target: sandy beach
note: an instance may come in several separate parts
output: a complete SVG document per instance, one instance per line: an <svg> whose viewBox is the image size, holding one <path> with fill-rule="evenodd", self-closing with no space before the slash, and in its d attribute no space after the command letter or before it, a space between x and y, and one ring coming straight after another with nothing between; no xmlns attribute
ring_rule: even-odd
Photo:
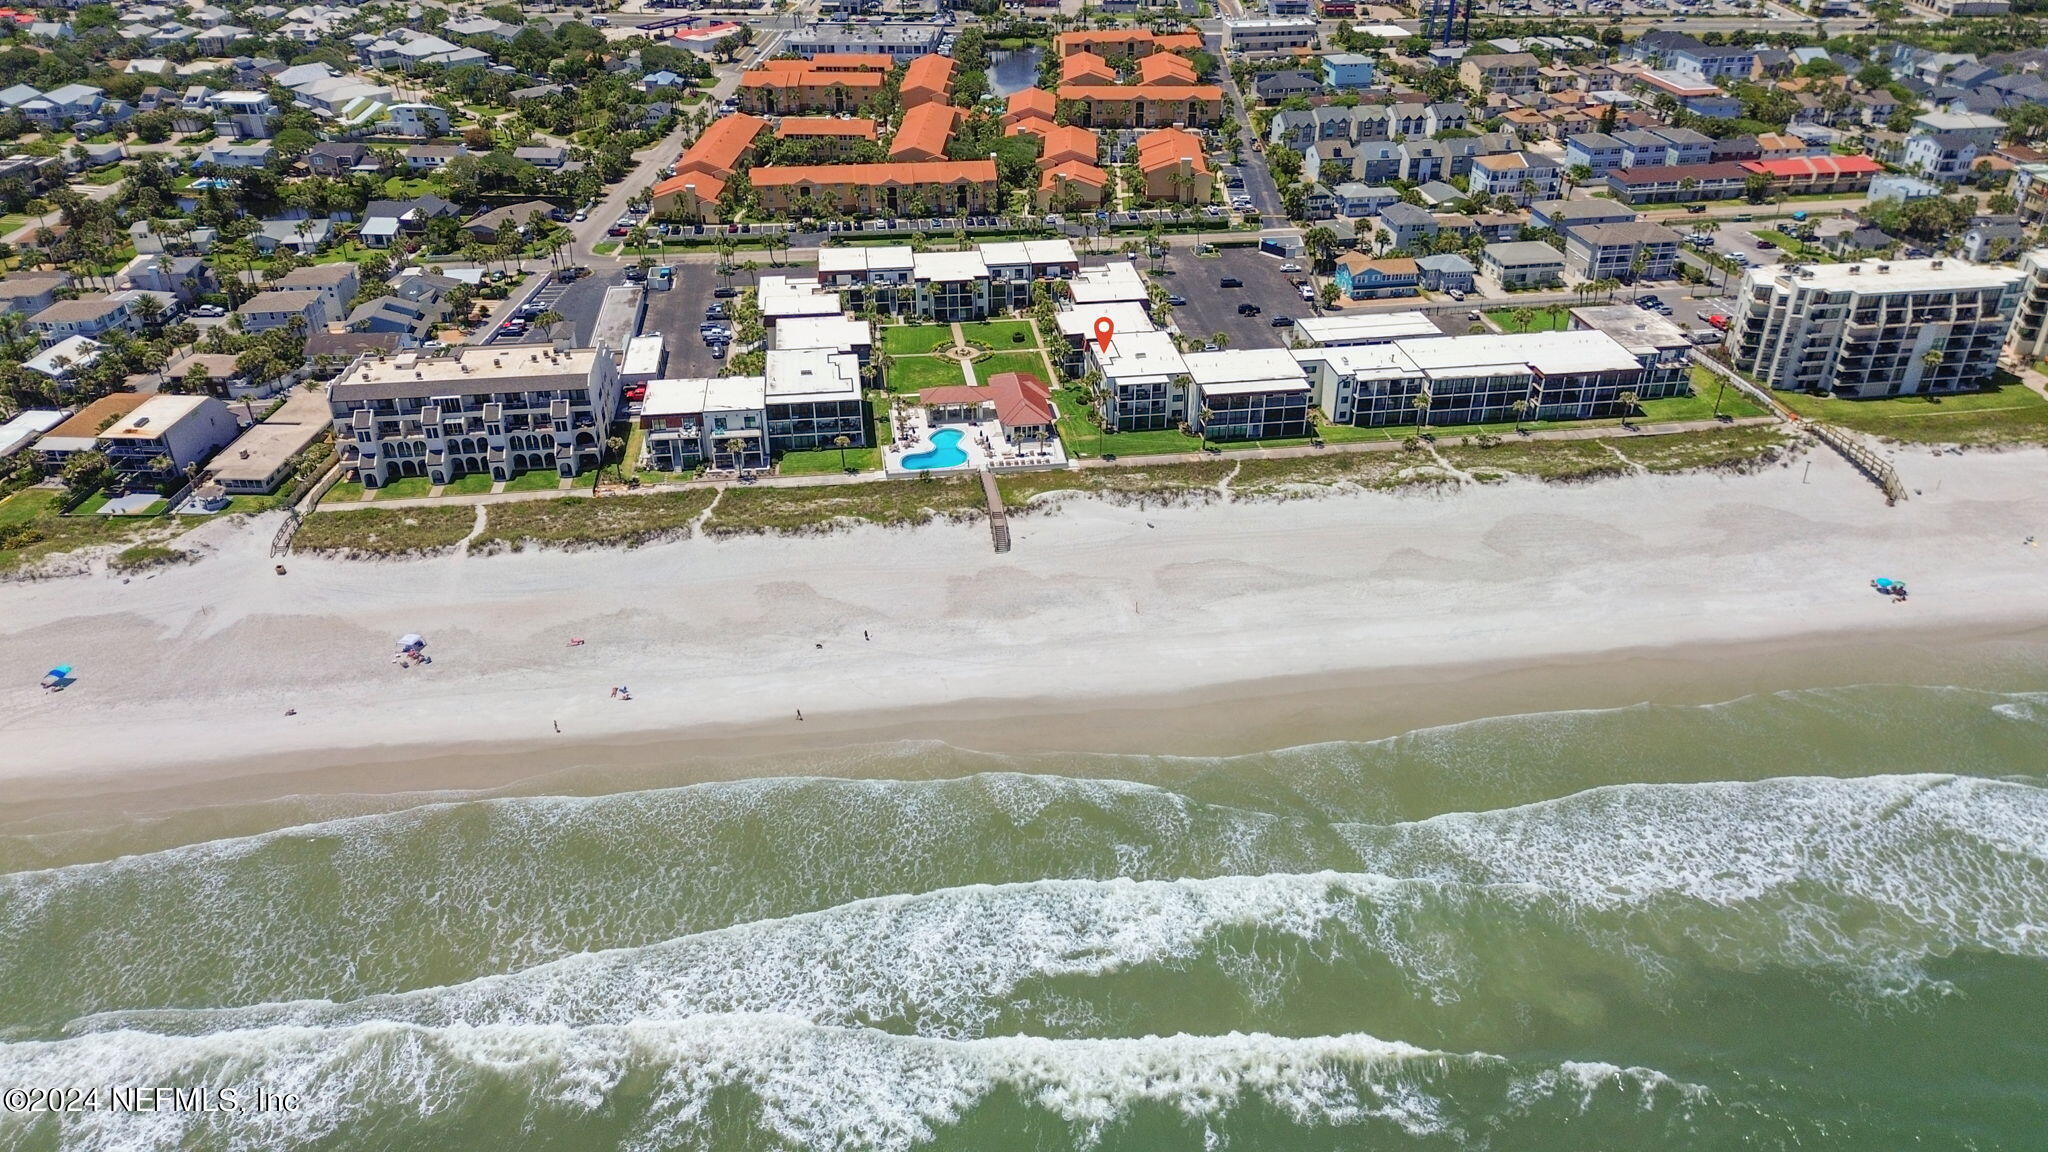
<svg viewBox="0 0 2048 1152"><path fill-rule="evenodd" d="M1781 686L1881 681L1960 682L2027 663L2048 627L2048 551L2022 541L2048 532L2047 453L1906 454L1899 466L1918 496L1893 509L1840 459L1822 451L1754 476L1641 477L1572 487L1521 482L1440 492L1144 509L1080 500L1014 520L1015 551L994 556L981 524L793 538L697 539L641 548L367 563L296 556L279 578L264 551L270 521L203 528L204 560L128 581L103 575L0 585L0 798L16 815L96 806L147 807L209 792L237 797L492 786L590 765L732 773L775 750L923 737L970 747L1219 751L1378 735L1490 714L1670 698L1715 699ZM396 637L425 634L434 663L405 671L389 662ZM43 669L72 663L79 682L59 695L36 687ZM1896 605L1867 587L1878 574L1910 581L1911 601Z"/></svg>

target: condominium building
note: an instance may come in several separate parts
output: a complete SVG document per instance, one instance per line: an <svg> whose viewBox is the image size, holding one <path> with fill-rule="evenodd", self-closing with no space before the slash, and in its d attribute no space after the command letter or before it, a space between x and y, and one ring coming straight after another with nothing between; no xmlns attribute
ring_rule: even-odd
<svg viewBox="0 0 2048 1152"><path fill-rule="evenodd" d="M1307 436L1312 390L1300 364L1285 349L1265 349L1239 349L1185 354L1189 430L1217 440L1254 440Z"/></svg>
<svg viewBox="0 0 2048 1152"><path fill-rule="evenodd" d="M1222 89L1215 85L1175 83L1147 83L1123 85L1092 82L1061 84L1056 91L1059 102L1071 102L1078 112L1077 122L1089 128L1160 128L1176 126L1205 128L1219 124L1223 115Z"/></svg>
<svg viewBox="0 0 2048 1152"><path fill-rule="evenodd" d="M1090 343L1085 353L1092 370L1100 374L1097 397L1100 418L1105 429L1121 432L1172 428L1183 422L1187 416L1189 378L1185 361L1171 334L1155 331L1125 333L1119 330L1105 348Z"/></svg>
<svg viewBox="0 0 2048 1152"><path fill-rule="evenodd" d="M639 422L645 430L646 467L679 472L707 462L713 469L729 471L762 469L781 452L835 447L842 436L852 448L869 443L857 355L813 348L769 351L761 376L655 380L649 383Z"/></svg>
<svg viewBox="0 0 2048 1152"><path fill-rule="evenodd" d="M1331 422L1364 427L1424 423L1439 425L1498 422L1520 419L1571 419L1615 415L1622 411L1617 397L1629 391L1650 399L1644 364L1623 344L1599 330L1406 339L1383 343L1298 350L1292 354L1307 374L1319 407Z"/></svg>
<svg viewBox="0 0 2048 1152"><path fill-rule="evenodd" d="M1316 49L1319 39L1319 21L1313 16L1275 16L1226 19L1224 46L1229 50L1243 54L1290 52L1296 49Z"/></svg>
<svg viewBox="0 0 2048 1152"><path fill-rule="evenodd" d="M1565 235L1564 276L1580 282L1611 279L1631 283L1641 280L1665 280L1673 276L1681 242L1678 234L1660 225L1645 221L1577 227Z"/></svg>
<svg viewBox="0 0 2048 1152"><path fill-rule="evenodd" d="M2017 269L1973 265L1954 260L1934 259L1811 266L1754 268L1744 275L1730 326L1729 351L1734 365L1772 387L1832 393L1851 398L1946 392L1979 388L1989 381L2020 304L2026 275Z"/></svg>
<svg viewBox="0 0 2048 1152"><path fill-rule="evenodd" d="M2025 277L2011 335L2011 351L2013 356L2027 363L2036 363L2048 357L2048 249L2037 249L2023 254L2019 266Z"/></svg>
<svg viewBox="0 0 2048 1152"><path fill-rule="evenodd" d="M749 175L764 211L779 215L812 210L833 210L860 215L946 215L981 214L1000 202L994 160L976 160L757 167Z"/></svg>
<svg viewBox="0 0 2048 1152"><path fill-rule="evenodd" d="M96 433L95 445L114 469L133 480L167 480L208 459L236 438L241 431L232 411L218 399L210 396L155 394Z"/></svg>
<svg viewBox="0 0 2048 1152"><path fill-rule="evenodd" d="M782 47L807 60L866 55L885 55L897 64L935 53L948 30L942 24L910 23L878 25L852 25L824 22L800 28L783 38Z"/></svg>
<svg viewBox="0 0 2048 1152"><path fill-rule="evenodd" d="M770 115L800 113L853 113L884 89L891 65L886 56L832 61L772 60L742 76L736 96L743 111Z"/></svg>
<svg viewBox="0 0 2048 1152"><path fill-rule="evenodd" d="M1039 281L1071 280L1079 274L1079 261L1070 241L1060 239L984 243L967 252L916 252L908 245L819 249L818 284L823 289L844 294L847 309L944 320L975 319L1030 305L1032 286Z"/></svg>
<svg viewBox="0 0 2048 1152"><path fill-rule="evenodd" d="M327 388L343 471L371 489L405 476L424 476L437 485L476 472L504 481L521 472L544 469L569 477L600 464L606 430L620 403L620 377L614 354L605 348L558 351L546 346L523 345L506 347L465 346L437 356L408 352L389 357L364 356Z"/></svg>

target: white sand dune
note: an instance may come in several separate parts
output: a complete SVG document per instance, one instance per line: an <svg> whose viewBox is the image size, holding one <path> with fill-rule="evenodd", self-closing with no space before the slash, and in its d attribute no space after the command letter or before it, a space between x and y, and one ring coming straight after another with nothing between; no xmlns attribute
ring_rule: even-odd
<svg viewBox="0 0 2048 1152"><path fill-rule="evenodd" d="M296 556L281 579L264 551L272 522L205 528L216 548L204 561L127 582L103 575L0 586L0 798L28 796L139 768L182 779L229 758L267 758L279 771L336 753L418 756L471 742L608 739L761 722L807 736L883 710L926 709L934 721L963 714L1097 709L1141 695L1180 698L1274 678L1443 669L1787 637L1904 638L1947 626L2020 632L2048 621L2048 551L2021 545L2030 533L2048 537L2048 453L1901 454L1902 474L1922 494L1896 508L1825 451L1755 476L1646 477L1561 488L1522 482L1444 492L1142 510L1085 501L1015 521L1016 550L995 556L982 525L846 532L824 538L696 540L638 549L363 563ZM435 663L408 672L389 663L395 637L414 630L428 636ZM36 681L54 663L74 664L79 683L63 694L43 694ZM1875 574L1909 580L1913 599L1895 606L1866 587ZM633 689L631 704L609 698L618 683ZM1208 697L1228 722L1231 698Z"/></svg>

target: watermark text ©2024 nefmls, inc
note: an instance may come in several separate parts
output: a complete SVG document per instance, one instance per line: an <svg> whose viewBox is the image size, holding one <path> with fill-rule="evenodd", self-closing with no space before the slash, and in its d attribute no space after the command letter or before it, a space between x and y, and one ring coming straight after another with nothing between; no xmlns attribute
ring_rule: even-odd
<svg viewBox="0 0 2048 1152"><path fill-rule="evenodd" d="M0 1089L0 1111L15 1113L34 1112L67 1113L109 1112L114 1113L190 1113L245 1114L299 1110L305 1103L303 1095L259 1086L249 1088L197 1086L183 1087L106 1085L57 1088L35 1087Z"/></svg>

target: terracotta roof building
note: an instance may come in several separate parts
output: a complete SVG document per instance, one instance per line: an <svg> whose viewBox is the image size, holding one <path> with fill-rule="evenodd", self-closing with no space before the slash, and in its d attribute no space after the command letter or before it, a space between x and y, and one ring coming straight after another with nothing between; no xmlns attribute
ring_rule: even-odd
<svg viewBox="0 0 2048 1152"><path fill-rule="evenodd" d="M1115 28L1074 31L1061 33L1055 37L1055 51L1062 60L1078 52L1091 52L1107 59L1143 58L1158 52L1190 52L1202 49L1202 38L1198 32L1160 34L1144 28Z"/></svg>
<svg viewBox="0 0 2048 1152"><path fill-rule="evenodd" d="M1009 96L1002 122L1006 128L1026 120L1038 119L1050 122L1055 118L1056 100L1052 93L1037 87L1023 89Z"/></svg>
<svg viewBox="0 0 2048 1152"><path fill-rule="evenodd" d="M960 111L945 103L925 103L909 109L905 114L892 140L889 153L892 160L913 161L935 161L945 159L947 146L960 117Z"/></svg>
<svg viewBox="0 0 2048 1152"><path fill-rule="evenodd" d="M1207 164L1200 138L1179 129L1163 129L1147 133L1138 138L1138 167L1143 178L1146 198L1153 200L1193 204L1208 203L1213 189L1213 176Z"/></svg>
<svg viewBox="0 0 2048 1152"><path fill-rule="evenodd" d="M772 166L753 169L749 175L765 210L771 213L787 213L804 204L823 205L854 214L907 215L922 211L942 214L979 213L999 202L995 161L985 160L803 166Z"/></svg>
<svg viewBox="0 0 2048 1152"><path fill-rule="evenodd" d="M1079 160L1068 160L1043 169L1034 201L1040 211L1092 210L1101 207L1110 187L1111 177L1100 167L1090 162Z"/></svg>
<svg viewBox="0 0 2048 1152"><path fill-rule="evenodd" d="M1196 84L1198 77L1193 65L1182 57L1171 53L1156 53L1140 60L1138 66L1138 76L1141 83L1150 85L1171 84Z"/></svg>
<svg viewBox="0 0 2048 1152"><path fill-rule="evenodd" d="M717 220L717 203L731 175L743 166L756 139L768 126L764 119L740 112L714 121L676 162L673 176L655 184L650 191L652 212L657 215L674 212L693 219Z"/></svg>
<svg viewBox="0 0 2048 1152"><path fill-rule="evenodd" d="M1052 127L1042 134L1043 148L1039 161L1040 168L1049 168L1068 161L1079 161L1093 165L1099 159L1099 142L1096 134L1085 128L1069 125Z"/></svg>
<svg viewBox="0 0 2048 1152"><path fill-rule="evenodd" d="M1048 438L1052 436L1055 417L1047 384L1029 373L1005 372L993 374L985 387L945 386L921 390L918 397L919 407L940 410L939 419L982 420L992 416L1002 427L1006 437L1014 442L1032 438L1042 433Z"/></svg>
<svg viewBox="0 0 2048 1152"><path fill-rule="evenodd" d="M1222 90L1214 85L1166 84L1114 85L1062 84L1056 93L1061 101L1074 101L1080 105L1080 122L1089 127L1152 128L1173 126L1210 127L1221 121L1223 113Z"/></svg>
<svg viewBox="0 0 2048 1152"><path fill-rule="evenodd" d="M1089 83L1116 84L1120 78L1116 70L1102 57L1090 51L1080 51L1067 56L1061 62L1061 84L1085 84Z"/></svg>
<svg viewBox="0 0 2048 1152"><path fill-rule="evenodd" d="M838 113L855 111L866 101L882 91L888 79L886 71L828 66L806 61L769 61L772 66L747 72L742 76L737 95L741 108L748 112L775 114L815 112ZM840 57L831 64L842 65L848 58Z"/></svg>
<svg viewBox="0 0 2048 1152"><path fill-rule="evenodd" d="M906 69L900 87L901 105L907 110L926 103L947 103L951 97L955 61L950 57L942 55L925 55L912 60Z"/></svg>

